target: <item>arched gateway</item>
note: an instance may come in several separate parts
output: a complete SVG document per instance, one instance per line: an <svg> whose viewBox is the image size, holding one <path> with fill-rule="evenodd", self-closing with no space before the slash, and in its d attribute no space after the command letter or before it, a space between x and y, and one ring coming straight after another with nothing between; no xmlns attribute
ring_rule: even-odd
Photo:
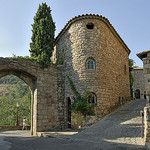
<svg viewBox="0 0 150 150"><path fill-rule="evenodd" d="M56 65L51 65L47 68L43 69L41 69L39 64L28 60L20 59L0 58L0 78L1 78L7 75L11 75L11 74L16 76L23 80L29 87L31 91L31 98L32 96L31 105L31 134L36 135L37 132L41 131L45 131L49 129L56 128L64 128L65 125L64 120L64 113L63 104L64 96L63 92L64 88L63 81L61 73L62 71L61 67L55 66Z"/></svg>

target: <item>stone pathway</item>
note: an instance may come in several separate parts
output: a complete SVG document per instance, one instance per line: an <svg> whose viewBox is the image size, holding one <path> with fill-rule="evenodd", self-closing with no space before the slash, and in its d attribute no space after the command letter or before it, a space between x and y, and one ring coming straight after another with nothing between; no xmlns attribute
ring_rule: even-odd
<svg viewBox="0 0 150 150"><path fill-rule="evenodd" d="M116 149L120 150L125 149L129 150L136 149L142 149L143 147L143 143L141 137L141 122L140 111L141 109L142 111L145 106L146 102L145 100L137 99L139 100L132 101L127 104L121 108L109 115L105 117L100 121L92 126L77 134L69 138L76 140L81 141L81 140L90 142L101 145L99 147L106 150L109 149L117 150Z"/></svg>
<svg viewBox="0 0 150 150"><path fill-rule="evenodd" d="M25 132L21 131L20 134L26 134L21 137L15 137L11 134L13 133L5 132L1 132L0 136L2 136L3 140L2 144L7 143L9 147L8 147L4 149L15 150L50 150L48 149L57 150L84 150L82 149L89 150L145 150L143 143L142 145L141 134L141 122L140 111L141 109L142 111L145 106L146 101L144 100L134 100L136 101L132 101L125 105L120 108L111 114L103 118L102 120L88 128L82 131L77 134L73 135L55 136L53 139L51 134L50 138L28 137ZM0 147L0 150L3 150L3 147ZM18 130L17 132L16 136L18 134ZM5 136L6 133L8 137Z"/></svg>

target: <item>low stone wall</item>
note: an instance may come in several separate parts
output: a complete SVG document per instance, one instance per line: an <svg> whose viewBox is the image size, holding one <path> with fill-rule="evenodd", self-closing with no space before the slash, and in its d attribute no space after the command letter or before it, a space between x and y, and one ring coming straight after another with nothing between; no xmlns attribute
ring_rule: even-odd
<svg viewBox="0 0 150 150"><path fill-rule="evenodd" d="M144 126L145 124L144 132L144 136L143 141L146 145L147 142L150 142L150 108L148 107L144 107Z"/></svg>
<svg viewBox="0 0 150 150"><path fill-rule="evenodd" d="M22 130L22 126L0 126L0 131L13 130ZM30 126L27 126L27 129L30 130Z"/></svg>

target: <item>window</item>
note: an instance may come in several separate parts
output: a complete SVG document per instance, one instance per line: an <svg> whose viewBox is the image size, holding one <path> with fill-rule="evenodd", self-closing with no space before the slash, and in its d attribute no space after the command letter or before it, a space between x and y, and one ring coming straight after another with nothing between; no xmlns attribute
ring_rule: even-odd
<svg viewBox="0 0 150 150"><path fill-rule="evenodd" d="M92 23L90 23L86 25L87 29L91 29L90 30L94 29L94 24Z"/></svg>
<svg viewBox="0 0 150 150"><path fill-rule="evenodd" d="M127 74L126 69L126 65L124 65L124 74L126 75Z"/></svg>
<svg viewBox="0 0 150 150"><path fill-rule="evenodd" d="M95 61L92 59L88 59L87 64L87 69L90 70L95 70L96 68Z"/></svg>
<svg viewBox="0 0 150 150"><path fill-rule="evenodd" d="M97 104L97 97L95 93L91 93L93 94L89 96L89 98L88 103L91 104Z"/></svg>
<svg viewBox="0 0 150 150"><path fill-rule="evenodd" d="M121 97L119 97L118 102L119 106L121 103Z"/></svg>

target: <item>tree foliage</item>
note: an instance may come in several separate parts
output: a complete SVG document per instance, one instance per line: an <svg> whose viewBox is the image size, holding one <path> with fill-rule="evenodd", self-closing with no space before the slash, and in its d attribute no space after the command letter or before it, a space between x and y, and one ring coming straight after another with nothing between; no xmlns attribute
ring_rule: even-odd
<svg viewBox="0 0 150 150"><path fill-rule="evenodd" d="M30 114L31 108L31 94L29 89L26 84L18 80L17 84L8 84L8 82L6 86L6 83L4 87L4 92L3 92L1 97L0 98L0 125L16 125L17 113L17 105L16 107L17 101L19 104L19 124L22 125L22 121L25 115L27 117L28 121L28 125L30 125L31 119L31 112ZM16 78L18 77L14 77L12 78Z"/></svg>
<svg viewBox="0 0 150 150"><path fill-rule="evenodd" d="M134 64L134 60L133 59L129 59L129 67L131 67L132 68Z"/></svg>
<svg viewBox="0 0 150 150"><path fill-rule="evenodd" d="M17 78L13 75L8 75L0 79L0 84L17 84L19 81L23 83L22 84L24 83L21 79Z"/></svg>
<svg viewBox="0 0 150 150"><path fill-rule="evenodd" d="M42 5L39 5L39 7L36 14L34 18L34 22L32 25L32 35L31 39L32 41L30 44L30 50L31 57L35 58L37 61L41 63L42 67L46 67L48 66L50 62L50 58L52 55L54 41L55 23L54 23L51 15L51 11L50 7L48 7L46 3L42 3Z"/></svg>
<svg viewBox="0 0 150 150"><path fill-rule="evenodd" d="M74 99L74 102L71 106L70 108L72 110L70 111L77 112L83 113L81 114L85 117L88 115L94 115L94 109L95 105L92 104L92 105L88 103L88 101L90 97L92 94L91 92L86 91L84 95L82 97L80 94L77 90L75 86L69 76L67 74L67 78L69 82L71 88L74 94L73 101Z"/></svg>
<svg viewBox="0 0 150 150"><path fill-rule="evenodd" d="M132 75L131 71L130 72L129 70L129 75L130 89L130 94L132 98L133 96L133 86L132 88L134 80ZM130 70L134 69L133 68L134 62L134 60L133 59L129 59L129 64Z"/></svg>
<svg viewBox="0 0 150 150"><path fill-rule="evenodd" d="M134 80L132 75L130 70L129 74L130 86L130 88L132 88ZM129 59L129 67L132 68L133 68L134 62L134 60L133 59Z"/></svg>

